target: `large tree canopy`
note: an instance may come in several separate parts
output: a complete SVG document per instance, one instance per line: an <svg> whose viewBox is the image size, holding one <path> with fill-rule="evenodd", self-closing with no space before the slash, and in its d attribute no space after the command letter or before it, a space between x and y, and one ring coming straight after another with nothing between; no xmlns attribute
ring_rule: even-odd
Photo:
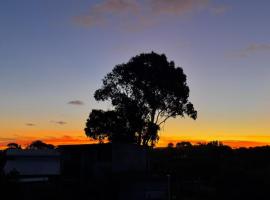
<svg viewBox="0 0 270 200"><path fill-rule="evenodd" d="M103 80L103 86L95 92L94 96L97 101L101 101L110 100L114 108L114 111L99 111L93 110L87 121L85 132L87 136L97 139L103 139L107 138L111 141L118 141L118 139L131 141L141 145L155 145L159 138L158 133L160 126L170 118L174 118L178 116L183 117L186 115L194 119L197 119L197 113L192 104L188 99L189 95L189 88L186 82L186 76L181 67L175 67L174 61L168 62L164 54L160 55L156 53L152 52L153 53L141 54L130 59L128 63L117 65L114 68ZM126 137L115 137L118 135L126 135ZM97 122L96 116L99 116L99 122ZM114 117L110 116L114 113Z"/></svg>

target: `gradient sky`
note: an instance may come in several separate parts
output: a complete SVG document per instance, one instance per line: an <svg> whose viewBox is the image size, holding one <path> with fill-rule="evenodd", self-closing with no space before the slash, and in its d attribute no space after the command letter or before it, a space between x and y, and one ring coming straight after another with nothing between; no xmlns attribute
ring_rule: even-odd
<svg viewBox="0 0 270 200"><path fill-rule="evenodd" d="M174 60L177 65L183 67L191 91L190 98L198 112L198 117L196 121L180 118L171 120L162 128L160 145L181 139L197 141L216 140L270 144L270 125L269 121L270 109L270 28L269 24L270 14L270 1L266 0L223 0L102 0L98 1L90 0L11 0L0 2L0 146L12 141L26 143L35 139L42 139L56 144L65 143L81 143L87 141L83 131L86 119L92 108L111 109L110 103L97 103L93 98L94 91L100 87L102 78L116 65L128 61L131 57L143 52L153 51L166 54L169 60Z"/></svg>

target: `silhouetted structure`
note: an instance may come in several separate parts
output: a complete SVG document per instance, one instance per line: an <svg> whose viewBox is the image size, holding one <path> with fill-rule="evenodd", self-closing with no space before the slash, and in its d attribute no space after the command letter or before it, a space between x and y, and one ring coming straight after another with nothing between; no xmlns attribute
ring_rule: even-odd
<svg viewBox="0 0 270 200"><path fill-rule="evenodd" d="M149 161L150 148L139 146L134 144L110 143L105 144L77 145L66 145L58 146L62 156L61 166L62 176L62 181L72 183L82 184L93 189L97 197L105 199L112 198L121 200L128 199L137 199L136 196L143 200L148 195L147 197L167 194L164 186L167 182L162 179L155 179L159 181L154 182L152 178L149 174L150 170ZM103 188L106 188L107 193L104 193Z"/></svg>
<svg viewBox="0 0 270 200"><path fill-rule="evenodd" d="M9 194L11 199L26 199L30 200L39 197L39 199L72 199L86 197L93 200L107 199L124 200L168 199L168 193L172 199L178 199L211 200L219 199L223 200L232 199L269 199L270 175L270 147L243 148L233 149L218 142L208 142L210 143L192 145L188 143L179 143L176 147L152 148L129 144L113 144L109 143L105 144L83 145L64 145L53 151L58 151L58 157L60 165L58 178L50 178L45 182L20 182L19 180L26 177L18 173L9 173L4 176L0 172L0 183L2 195ZM0 166L11 166L10 163L16 162L22 158L26 163L34 162L36 167L30 173L37 172L40 168L40 157L43 157L41 162L45 162L43 150L28 150L24 151L16 149L9 149L0 155ZM16 153L14 158L9 152L27 152L29 153ZM28 178L37 177L27 174ZM46 160L50 163L51 157ZM43 166L49 166L44 163ZM36 152L33 154L29 152Z"/></svg>
<svg viewBox="0 0 270 200"><path fill-rule="evenodd" d="M100 178L114 173L137 172L146 172L148 169L148 149L132 144L114 144L108 143L106 144L98 144L76 145L60 145L59 150L62 156L61 165L61 169L63 177L72 177L76 179L84 180L88 180L92 178Z"/></svg>
<svg viewBox="0 0 270 200"><path fill-rule="evenodd" d="M27 149L29 150L15 149L7 149L6 152L6 160L4 168L4 173L8 175L9 174L16 174L18 181L24 182L37 181L48 181L50 177L60 176L60 155L57 150L52 150L46 149L40 150L34 149L36 150Z"/></svg>
<svg viewBox="0 0 270 200"><path fill-rule="evenodd" d="M61 167L62 177L66 180L82 182L92 181L93 178L100 178L105 175L110 173L111 167L112 158L111 149L111 144L101 144L103 145L95 144L90 145L86 144L84 145L60 145L59 150L62 156L61 159Z"/></svg>

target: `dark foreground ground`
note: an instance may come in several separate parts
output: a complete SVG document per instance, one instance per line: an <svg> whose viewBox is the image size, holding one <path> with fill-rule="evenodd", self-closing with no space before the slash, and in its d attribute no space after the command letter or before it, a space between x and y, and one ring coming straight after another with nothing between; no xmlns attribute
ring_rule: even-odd
<svg viewBox="0 0 270 200"><path fill-rule="evenodd" d="M134 196L143 189L134 190L142 186L150 186L163 188L166 192L166 197L161 195L159 198L149 197L145 197L143 199L160 199L198 200L219 199L223 200L236 199L270 199L270 148L266 147L250 148L251 149L242 148L234 150L226 146L215 144L190 146L183 145L176 148L164 148L151 150L149 157L149 170L144 173L109 174L101 180L95 179L83 181L61 177L54 177L49 182L43 183L19 183L13 178L1 176L0 191L1 194L0 199L45 199L78 199L82 198L87 199L132 199L130 195ZM138 197L133 199L142 199L138 194Z"/></svg>
<svg viewBox="0 0 270 200"><path fill-rule="evenodd" d="M226 146L221 146L214 144L205 145L182 148L178 149L174 148L164 150L157 150L154 154L155 158L152 164L153 170L159 173L165 172L171 174L172 195L177 199L261 199L270 199L270 148L266 147L250 148L251 149L242 148L233 150Z"/></svg>

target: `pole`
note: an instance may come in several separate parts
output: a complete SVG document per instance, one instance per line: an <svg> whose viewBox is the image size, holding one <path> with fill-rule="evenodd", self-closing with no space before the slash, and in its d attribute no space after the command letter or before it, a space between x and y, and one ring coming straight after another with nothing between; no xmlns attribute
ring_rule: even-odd
<svg viewBox="0 0 270 200"><path fill-rule="evenodd" d="M170 174L167 174L168 186L168 200L171 200L171 187L170 178Z"/></svg>

